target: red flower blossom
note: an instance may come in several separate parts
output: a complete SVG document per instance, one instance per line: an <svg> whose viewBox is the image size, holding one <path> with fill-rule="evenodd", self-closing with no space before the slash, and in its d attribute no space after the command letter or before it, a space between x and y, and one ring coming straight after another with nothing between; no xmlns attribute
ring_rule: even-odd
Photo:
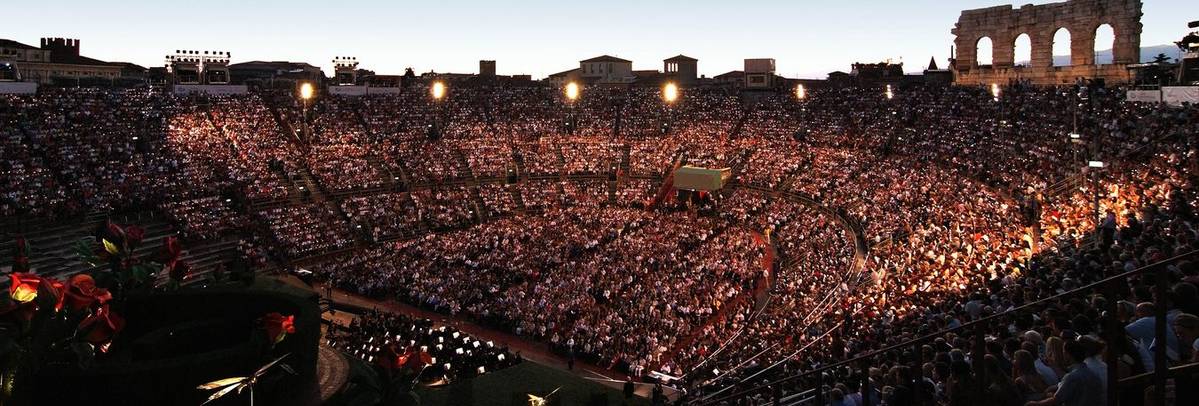
<svg viewBox="0 0 1199 406"><path fill-rule="evenodd" d="M64 285L57 280L43 278L37 275L26 273L11 273L9 293L11 299L0 311L0 316L12 313L16 315L18 319L25 321L31 320L41 305L51 305L47 300L52 301L55 311L62 309L64 301Z"/></svg>
<svg viewBox="0 0 1199 406"><path fill-rule="evenodd" d="M125 320L115 313L111 311L108 305L103 305L97 309L94 313L82 321L79 326L79 331L86 331L85 340L95 345L101 346L109 343L115 335L122 331L125 326Z"/></svg>
<svg viewBox="0 0 1199 406"><path fill-rule="evenodd" d="M166 238L163 250L161 254L161 259L165 269L172 280L177 281L182 281L190 272L190 266L185 262L180 260L181 252L181 248L177 238L173 236Z"/></svg>
<svg viewBox="0 0 1199 406"><path fill-rule="evenodd" d="M20 303L28 303L33 301L37 298L40 286L43 281L43 279L36 275L27 273L21 273L15 272L10 275L10 297L14 300Z"/></svg>
<svg viewBox="0 0 1199 406"><path fill-rule="evenodd" d="M59 280L53 279L46 279L47 284L43 288L47 290L55 299L55 311L61 311L64 307L66 295L65 296L66 291L65 284Z"/></svg>
<svg viewBox="0 0 1199 406"><path fill-rule="evenodd" d="M125 241L126 245L130 247L135 246L140 244L144 238L145 230L135 225L128 225L124 228L125 236Z"/></svg>
<svg viewBox="0 0 1199 406"><path fill-rule="evenodd" d="M96 287L94 279L90 276L85 274L76 274L70 278L67 284L66 295L65 293L67 307L74 311L83 310L97 303L102 305L113 297L107 289Z"/></svg>
<svg viewBox="0 0 1199 406"><path fill-rule="evenodd" d="M260 326L265 332L269 340L272 340L272 344L279 343L285 338L287 334L291 334L295 332L294 321L294 316L290 315L286 316L276 312L271 312L259 319Z"/></svg>

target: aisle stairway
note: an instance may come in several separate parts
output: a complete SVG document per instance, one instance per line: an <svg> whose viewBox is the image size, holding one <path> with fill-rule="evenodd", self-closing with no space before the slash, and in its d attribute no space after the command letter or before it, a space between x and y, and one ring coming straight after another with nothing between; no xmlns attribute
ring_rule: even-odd
<svg viewBox="0 0 1199 406"><path fill-rule="evenodd" d="M46 276L64 278L80 272L97 271L104 267L94 267L80 260L75 248L78 242L92 242L96 231L108 218L107 213L90 213L81 220L57 224L44 223L35 229L27 229L22 232L11 231L4 233L0 248L5 255L0 258L0 272L10 272L13 259L10 254L15 246L15 238L22 235L26 238L31 248L30 265L33 272ZM177 230L162 217L153 213L133 213L113 216L111 220L118 224L134 224L146 230L142 244L133 252L141 258L147 259L161 251L167 237L177 235ZM236 239L229 239L194 243L184 242L182 259L190 264L193 274L198 276L207 273L218 265L232 259L237 247Z"/></svg>

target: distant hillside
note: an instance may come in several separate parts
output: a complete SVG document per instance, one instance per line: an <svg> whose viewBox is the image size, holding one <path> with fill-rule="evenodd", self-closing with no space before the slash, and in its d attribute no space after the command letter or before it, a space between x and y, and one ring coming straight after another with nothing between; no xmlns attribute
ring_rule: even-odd
<svg viewBox="0 0 1199 406"><path fill-rule="evenodd" d="M1163 53L1170 57L1172 61L1182 57L1181 52L1174 44L1167 45L1142 46L1140 50L1140 62L1151 62L1158 55ZM1110 49L1096 52L1096 63L1101 64L1110 63L1112 59L1112 52ZM1054 61L1055 65L1068 65L1070 60L1070 55L1054 55ZM1029 65L1029 60L1017 62L1018 65Z"/></svg>

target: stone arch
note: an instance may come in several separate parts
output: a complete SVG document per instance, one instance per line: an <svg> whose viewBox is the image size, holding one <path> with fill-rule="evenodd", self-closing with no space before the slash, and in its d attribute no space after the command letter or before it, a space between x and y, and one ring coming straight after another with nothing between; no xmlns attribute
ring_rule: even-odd
<svg viewBox="0 0 1199 406"><path fill-rule="evenodd" d="M1032 38L1030 34L1026 33L1019 33L1012 42L1013 56L1013 66L1024 67L1031 66L1032 60Z"/></svg>
<svg viewBox="0 0 1199 406"><path fill-rule="evenodd" d="M1072 32L1066 27L1062 26L1054 29L1051 32L1050 42L1051 46L1052 66L1069 66L1074 65L1074 58L1077 54L1075 47L1076 42L1073 37Z"/></svg>
<svg viewBox="0 0 1199 406"><path fill-rule="evenodd" d="M991 66L994 62L994 41L988 36L982 36L974 42L975 60L975 64L978 66Z"/></svg>
<svg viewBox="0 0 1199 406"><path fill-rule="evenodd" d="M1126 21L1118 20L1111 23L1113 29L1114 39L1112 46L1113 52L1113 64L1132 64L1140 62L1140 38L1142 30L1142 25L1139 21Z"/></svg>
<svg viewBox="0 0 1199 406"><path fill-rule="evenodd" d="M1142 0L1066 0L1047 4L1015 6L1003 5L962 11L953 29L955 50L951 67L955 72L955 84L987 84L1015 79L1026 80L1037 85L1068 83L1080 77L1104 78L1110 83L1123 83L1130 80L1129 71L1108 65L1096 66L1095 49L1113 49L1111 63L1115 65L1125 65L1139 62ZM979 55L977 42L985 36L992 41L991 69L987 69L985 50ZM1110 25L1114 38L1109 45L1105 30L1096 30L1105 24ZM1059 58L1059 63L1054 63L1055 34ZM1010 69L1030 60L1026 69ZM1106 52L1099 62L1107 63Z"/></svg>
<svg viewBox="0 0 1199 406"><path fill-rule="evenodd" d="M1115 41L1116 36L1114 27L1110 24L1104 23L1099 25L1092 30L1093 36L1093 63L1099 65L1110 64L1114 63Z"/></svg>

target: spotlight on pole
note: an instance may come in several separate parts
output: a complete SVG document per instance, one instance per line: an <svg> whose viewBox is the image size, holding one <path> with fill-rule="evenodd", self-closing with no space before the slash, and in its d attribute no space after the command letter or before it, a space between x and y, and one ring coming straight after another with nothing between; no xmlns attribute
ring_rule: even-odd
<svg viewBox="0 0 1199 406"><path fill-rule="evenodd" d="M797 84L795 92L797 99L802 100L806 99L806 90L804 85L802 84Z"/></svg>
<svg viewBox="0 0 1199 406"><path fill-rule="evenodd" d="M565 94L568 99L572 101L577 100L580 94L580 88L578 84L574 82L571 82L566 85L565 90Z"/></svg>
<svg viewBox="0 0 1199 406"><path fill-rule="evenodd" d="M303 100L309 100L313 97L314 93L314 86L310 83L306 82L301 84L300 89L300 95Z"/></svg>
<svg viewBox="0 0 1199 406"><path fill-rule="evenodd" d="M431 94L434 99L439 100L445 96L446 92L446 87L443 82L437 81L432 84L431 90Z"/></svg>
<svg viewBox="0 0 1199 406"><path fill-rule="evenodd" d="M892 90L892 87L889 83L886 87L885 93L885 97L889 100L893 99L894 94Z"/></svg>
<svg viewBox="0 0 1199 406"><path fill-rule="evenodd" d="M1093 160L1088 162L1088 167L1093 168L1097 168L1097 169L1106 167L1105 166L1105 162L1101 161L1095 161Z"/></svg>
<svg viewBox="0 0 1199 406"><path fill-rule="evenodd" d="M1070 133L1069 136L1070 139L1075 140L1079 140L1081 137L1081 135L1077 133Z"/></svg>
<svg viewBox="0 0 1199 406"><path fill-rule="evenodd" d="M678 99L679 95L679 90L676 84L672 82L668 82L663 88L662 93L664 100L668 103L674 103Z"/></svg>

